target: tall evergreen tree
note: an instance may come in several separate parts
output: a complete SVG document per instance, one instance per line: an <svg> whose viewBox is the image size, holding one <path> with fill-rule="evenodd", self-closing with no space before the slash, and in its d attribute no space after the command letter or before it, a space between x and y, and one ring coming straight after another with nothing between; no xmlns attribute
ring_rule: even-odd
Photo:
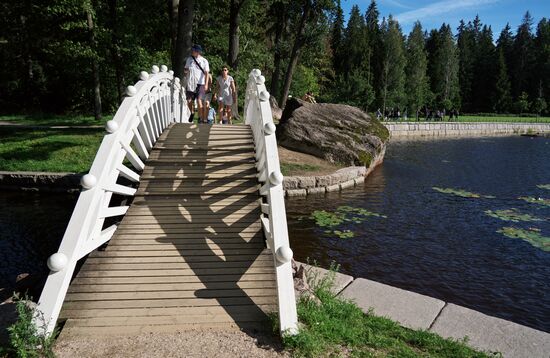
<svg viewBox="0 0 550 358"><path fill-rule="evenodd" d="M459 55L459 80L461 103L462 110L467 111L472 111L473 107L473 99L472 88L474 81L474 71L476 47L476 37L474 27L470 21L467 25L462 19L458 28L457 42Z"/></svg>
<svg viewBox="0 0 550 358"><path fill-rule="evenodd" d="M381 106L381 97L380 93L382 65L382 55L383 57L382 47L381 32L379 22L379 18L380 14L377 7L375 0L372 0L365 14L366 35L368 50L369 48L368 58L367 81L369 85L373 90L378 100L376 104L377 106Z"/></svg>
<svg viewBox="0 0 550 358"><path fill-rule="evenodd" d="M534 58L532 28L533 20L529 12L526 12L514 38L512 53L513 60L511 64L512 80L512 89L513 95L516 99L525 92L528 96L532 98L536 91L536 84L534 87L530 81L534 70L533 66Z"/></svg>
<svg viewBox="0 0 550 358"><path fill-rule="evenodd" d="M458 53L451 29L449 25L443 24L438 33L438 42L436 46L434 55L432 87L436 98L436 105L449 109L459 105L458 62Z"/></svg>
<svg viewBox="0 0 550 358"><path fill-rule="evenodd" d="M383 109L402 106L405 102L405 95L404 91L405 79L405 61L406 63L404 40L400 27L397 21L390 15L387 21L384 19L381 26L381 33L383 50L382 61L381 86L382 105Z"/></svg>
<svg viewBox="0 0 550 358"><path fill-rule="evenodd" d="M332 52L333 64L333 68L337 76L341 73L343 56L342 50L344 33L344 19L343 10L341 6L341 0L337 0L337 3L334 20L332 24L331 39L330 43Z"/></svg>
<svg viewBox="0 0 550 358"><path fill-rule="evenodd" d="M477 38L477 51L475 56L474 79L472 86L472 108L477 112L488 112L492 110L492 103L494 96L496 78L495 65L497 61L495 49L491 27L484 25Z"/></svg>
<svg viewBox="0 0 550 358"><path fill-rule="evenodd" d="M407 101L406 101L410 115L414 115L418 118L418 112L421 107L425 105L428 96L429 86L427 74L427 55L425 47L425 41L423 31L420 22L416 22L407 40L407 44L406 67L405 71L406 75L406 82L405 86L406 90Z"/></svg>
<svg viewBox="0 0 550 358"><path fill-rule="evenodd" d="M550 21L546 18L542 18L538 24L535 41L536 57L536 72L538 79L538 93L536 105L536 110L540 110L540 112L547 110L550 103L550 26Z"/></svg>
<svg viewBox="0 0 550 358"><path fill-rule="evenodd" d="M493 110L498 113L509 113L512 107L511 85L509 79L507 67L504 54L504 50L502 48L498 50L498 59L496 72L497 74L495 85L495 91L493 101Z"/></svg>

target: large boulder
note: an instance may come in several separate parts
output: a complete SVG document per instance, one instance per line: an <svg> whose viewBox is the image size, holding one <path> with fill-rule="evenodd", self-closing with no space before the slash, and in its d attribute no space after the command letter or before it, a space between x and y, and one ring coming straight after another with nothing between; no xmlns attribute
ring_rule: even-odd
<svg viewBox="0 0 550 358"><path fill-rule="evenodd" d="M370 166L372 162L381 160L385 151L385 145L389 137L389 130L378 121L356 107L338 104L314 104L293 98L288 101L285 107L279 124L277 128L277 139L279 144L289 149L313 155L334 163L346 165L353 165Z"/></svg>

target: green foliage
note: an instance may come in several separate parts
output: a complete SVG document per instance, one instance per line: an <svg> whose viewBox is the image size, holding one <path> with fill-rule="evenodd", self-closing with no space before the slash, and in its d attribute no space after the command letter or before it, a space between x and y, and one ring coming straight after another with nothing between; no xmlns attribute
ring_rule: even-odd
<svg viewBox="0 0 550 358"><path fill-rule="evenodd" d="M435 187L431 188L441 193L448 194L460 197L467 198L495 198L494 196L484 195L466 191L461 189L445 188Z"/></svg>
<svg viewBox="0 0 550 358"><path fill-rule="evenodd" d="M550 251L550 237L547 237L540 234L540 229L534 228L524 229L512 227L504 227L496 232L502 233L505 236L511 238L518 238L523 240L529 243L533 246L541 249L544 251Z"/></svg>
<svg viewBox="0 0 550 358"><path fill-rule="evenodd" d="M523 221L525 222L544 221L544 219L532 216L529 214L524 214L520 212L517 209L513 208L512 209L491 211L493 210L486 210L485 213L486 215L505 221L518 222Z"/></svg>
<svg viewBox="0 0 550 358"><path fill-rule="evenodd" d="M407 40L407 55L406 76L407 80L405 84L406 89L407 103L411 116L425 105L429 96L429 86L427 74L427 54L425 48L425 41L423 31L420 22L416 22Z"/></svg>
<svg viewBox="0 0 550 358"><path fill-rule="evenodd" d="M516 113L517 113L521 114L525 112L530 108L531 104L530 104L528 95L526 92L522 92L518 98L514 105Z"/></svg>
<svg viewBox="0 0 550 358"><path fill-rule="evenodd" d="M9 345L7 349L7 353L20 358L43 358L41 357L51 358L55 357L53 352L53 348L55 333L49 336L44 335L39 333L35 324L33 318L37 313L35 309L31 306L32 302L27 297L21 298L17 295L13 297L16 304L17 320L14 324L7 328L10 340Z"/></svg>
<svg viewBox="0 0 550 358"><path fill-rule="evenodd" d="M519 197L518 199L528 202L528 203L532 203L544 206L550 207L550 199L529 197Z"/></svg>
<svg viewBox="0 0 550 358"><path fill-rule="evenodd" d="M313 69L305 67L304 65L299 65L296 70L293 79L291 86L290 94L294 96L300 98L304 95L309 91L313 92L314 94L318 94L320 89L319 77Z"/></svg>
<svg viewBox="0 0 550 358"><path fill-rule="evenodd" d="M424 331L407 329L388 319L376 316L370 313L366 314L353 302L341 298L331 291L331 275L324 279L309 281L319 302L308 297L302 297L299 301L297 306L299 322L303 324L298 335L283 337L283 342L286 348L291 350L294 357L328 357L344 355L354 357L386 356L395 357L414 357L418 356L441 357L487 357L488 355L469 348L464 342L445 339L435 334Z"/></svg>

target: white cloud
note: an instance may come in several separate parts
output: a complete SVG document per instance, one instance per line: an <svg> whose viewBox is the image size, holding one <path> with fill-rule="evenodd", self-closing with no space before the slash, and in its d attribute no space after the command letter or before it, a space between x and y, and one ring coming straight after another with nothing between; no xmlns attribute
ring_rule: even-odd
<svg viewBox="0 0 550 358"><path fill-rule="evenodd" d="M401 24L407 24L415 22L415 21L425 19L429 17L443 14L458 10L474 8L498 2L499 0L445 0L436 2L424 7L415 10L407 11L397 15L396 18ZM444 20L440 22L445 22Z"/></svg>
<svg viewBox="0 0 550 358"><path fill-rule="evenodd" d="M380 0L381 3L385 3L391 6L392 6L404 9L412 9L412 7L401 2L396 0Z"/></svg>

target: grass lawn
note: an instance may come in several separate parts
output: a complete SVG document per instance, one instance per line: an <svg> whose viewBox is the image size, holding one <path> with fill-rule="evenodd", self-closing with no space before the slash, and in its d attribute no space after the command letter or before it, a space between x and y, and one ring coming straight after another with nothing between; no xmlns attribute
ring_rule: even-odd
<svg viewBox="0 0 550 358"><path fill-rule="evenodd" d="M73 115L5 115L0 117L0 121L9 122L9 123L39 126L79 126L98 125L103 126L107 120L112 119L113 115L105 115L100 121L96 121L93 116Z"/></svg>
<svg viewBox="0 0 550 358"><path fill-rule="evenodd" d="M302 357L341 357L447 357L451 358L464 357L489 357L493 355L477 351L467 346L465 342L442 338L441 336L426 331L407 329L388 319L365 313L353 303L335 296L329 291L330 283L326 281L314 287L315 295L321 300L321 305L310 299L301 299L298 304L298 311L299 321L303 325L298 335L285 337L283 341L285 348L290 350L293 356Z"/></svg>
<svg viewBox="0 0 550 358"><path fill-rule="evenodd" d="M73 129L51 130L40 130L12 128L0 128L0 171L35 171L58 172L88 172L104 134L104 129Z"/></svg>

